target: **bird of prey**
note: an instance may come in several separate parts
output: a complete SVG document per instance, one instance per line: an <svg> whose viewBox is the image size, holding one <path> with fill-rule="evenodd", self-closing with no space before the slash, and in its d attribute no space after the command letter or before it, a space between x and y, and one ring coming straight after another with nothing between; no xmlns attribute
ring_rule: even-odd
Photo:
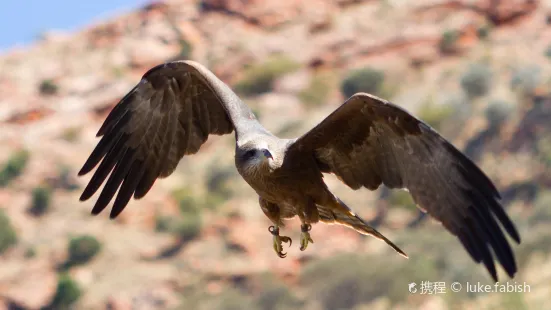
<svg viewBox="0 0 551 310"><path fill-rule="evenodd" d="M503 231L520 244L519 234L499 202L500 195L491 181L476 165L427 124L396 105L368 93L356 93L306 134L294 139L279 139L260 124L251 110L229 87L201 64L189 60L168 62L154 67L144 74L141 80L112 110L97 133L101 139L78 174L85 175L99 165L80 197L81 201L88 200L107 179L91 213L99 214L117 194L109 217L114 218L122 212L132 196L136 199L144 197L157 179L169 176L184 156L197 153L210 134L223 135L235 132L235 165L241 176L258 194L260 208L273 224L268 230L273 236L273 246L279 257L286 257L281 245L291 238L279 234L285 220L298 216L301 223L300 249L304 251L312 240L310 231L314 223L339 224L384 241L400 254L407 257L401 249L368 224L328 189L323 179L325 172L334 174L353 190L364 188L375 190L382 184L390 188L408 190L419 207L440 222L454 235L477 263L483 263L496 282L497 276L494 259L497 259L509 276L513 277L517 270L514 255Z"/></svg>

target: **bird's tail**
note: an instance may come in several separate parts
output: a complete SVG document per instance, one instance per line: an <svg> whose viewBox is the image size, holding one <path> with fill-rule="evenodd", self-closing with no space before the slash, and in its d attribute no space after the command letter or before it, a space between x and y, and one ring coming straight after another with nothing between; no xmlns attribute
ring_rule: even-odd
<svg viewBox="0 0 551 310"><path fill-rule="evenodd" d="M368 225L363 219L358 216L343 202L336 196L337 203L339 203L341 207L340 210L343 207L349 210L349 213L341 212L333 212L334 222L351 228L362 234L374 236L376 238L385 242L397 252L406 258L408 258L407 254L387 238L376 230L376 229Z"/></svg>

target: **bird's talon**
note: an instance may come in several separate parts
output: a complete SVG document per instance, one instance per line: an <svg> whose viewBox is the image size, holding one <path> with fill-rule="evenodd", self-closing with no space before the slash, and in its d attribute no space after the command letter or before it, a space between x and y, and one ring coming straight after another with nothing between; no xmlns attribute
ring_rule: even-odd
<svg viewBox="0 0 551 310"><path fill-rule="evenodd" d="M279 228L275 226L270 226L269 229L270 232L273 236L273 247L277 255L281 258L284 258L288 255L282 251L282 243L287 243L288 241L290 245L292 244L292 240L290 237L286 236L280 236L279 233Z"/></svg>
<svg viewBox="0 0 551 310"><path fill-rule="evenodd" d="M289 243L289 247L291 247L292 243L292 239L290 237L286 236L280 236L280 241L283 243L287 243L287 242Z"/></svg>
<svg viewBox="0 0 551 310"><path fill-rule="evenodd" d="M301 237L301 245L300 250L303 251L307 249L308 243L314 243L310 235L309 231L310 231L312 227L311 224L305 224L301 225L301 232L302 230Z"/></svg>

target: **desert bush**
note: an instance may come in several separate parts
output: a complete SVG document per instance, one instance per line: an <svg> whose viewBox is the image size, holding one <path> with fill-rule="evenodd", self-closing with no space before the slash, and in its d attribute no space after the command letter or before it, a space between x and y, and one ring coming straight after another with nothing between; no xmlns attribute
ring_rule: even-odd
<svg viewBox="0 0 551 310"><path fill-rule="evenodd" d="M235 168L232 166L224 166L212 165L209 170L207 174L207 184L206 184L209 196L216 195L225 200L229 198L232 194L231 185L231 181L236 179L237 175Z"/></svg>
<svg viewBox="0 0 551 310"><path fill-rule="evenodd" d="M156 220L156 231L170 233L178 237L183 243L193 239L199 235L202 227L202 219L201 214L203 207L203 200L194 196L192 192L189 188L184 187L173 192L173 196L179 204L180 214L176 216L157 215Z"/></svg>
<svg viewBox="0 0 551 310"><path fill-rule="evenodd" d="M265 277L258 294L255 299L255 303L259 309L264 310L302 309L302 303L290 290L289 288L271 275L269 277Z"/></svg>
<svg viewBox="0 0 551 310"><path fill-rule="evenodd" d="M528 221L530 226L538 224L546 224L551 223L551 190L540 190L535 201L533 205L532 213Z"/></svg>
<svg viewBox="0 0 551 310"><path fill-rule="evenodd" d="M57 93L58 91L58 85L51 79L46 79L41 82L39 86L39 90L40 94L45 95L53 95Z"/></svg>
<svg viewBox="0 0 551 310"><path fill-rule="evenodd" d="M200 197L197 197L190 188L186 187L182 187L172 192L172 196L177 202L179 206L180 212L184 214L189 212L193 213L201 209L201 201Z"/></svg>
<svg viewBox="0 0 551 310"><path fill-rule="evenodd" d="M455 30L447 30L442 33L442 35L439 44L439 48L442 53L446 54L455 52L457 47L457 42L459 38L459 32Z"/></svg>
<svg viewBox="0 0 551 310"><path fill-rule="evenodd" d="M28 259L36 257L37 253L36 248L32 246L31 246L27 248L26 248L24 253L24 257Z"/></svg>
<svg viewBox="0 0 551 310"><path fill-rule="evenodd" d="M471 98L479 97L484 95L488 93L490 89L491 85L492 74L491 70L488 65L476 63L470 65L465 73L461 76L460 84L464 92Z"/></svg>
<svg viewBox="0 0 551 310"><path fill-rule="evenodd" d="M11 222L8 216L3 209L0 208L0 255L8 249L17 243L17 236L16 232L11 224Z"/></svg>
<svg viewBox="0 0 551 310"><path fill-rule="evenodd" d="M341 84L341 92L347 99L356 93L360 92L364 92L372 94L377 96L384 97L384 82L385 76L384 72L376 69L370 68L364 68L360 69L353 70L349 72Z"/></svg>
<svg viewBox="0 0 551 310"><path fill-rule="evenodd" d="M180 50L178 55L176 56L180 59L189 59L191 56L193 50L193 46L186 40L182 38L182 39L179 40Z"/></svg>
<svg viewBox="0 0 551 310"><path fill-rule="evenodd" d="M522 94L530 94L539 86L541 79L541 70L538 66L530 65L519 68L514 69L511 76L510 85L511 89L518 92Z"/></svg>
<svg viewBox="0 0 551 310"><path fill-rule="evenodd" d="M201 216L199 212L195 213L188 213L183 215L179 218L172 224L170 229L172 233L179 237L181 241L186 242L191 240L197 237L201 231L202 225L202 220Z"/></svg>
<svg viewBox="0 0 551 310"><path fill-rule="evenodd" d="M40 216L46 213L50 205L52 193L52 190L48 187L38 187L33 189L32 194L32 201L29 210L31 214L36 216Z"/></svg>
<svg viewBox="0 0 551 310"><path fill-rule="evenodd" d="M525 297L525 293L518 292L514 292L512 293L500 294L500 300L499 305L495 308L504 309L510 309L525 310L530 309L533 307L529 307L526 301Z"/></svg>
<svg viewBox="0 0 551 310"><path fill-rule="evenodd" d="M483 40L488 38L489 37L492 26L491 24L486 24L477 28L477 36L481 39Z"/></svg>
<svg viewBox="0 0 551 310"><path fill-rule="evenodd" d="M77 142L82 129L81 127L70 127L65 129L64 129L61 135L61 138L66 141L72 143Z"/></svg>
<svg viewBox="0 0 551 310"><path fill-rule="evenodd" d="M452 103L444 104L435 104L432 100L428 100L420 106L418 113L419 118L428 124L436 130L440 131L445 123L457 112L456 106Z"/></svg>
<svg viewBox="0 0 551 310"><path fill-rule="evenodd" d="M270 57L264 62L253 66L245 70L244 74L241 80L235 84L234 88L237 92L247 96L260 94L271 91L274 81L278 78L299 68L299 64L287 57L279 55Z"/></svg>
<svg viewBox="0 0 551 310"><path fill-rule="evenodd" d="M521 244L515 247L515 255L520 269L521 269L528 264L533 256L537 253L549 255L551 252L551 242L549 242L551 235L551 230L547 222L545 223L539 222L535 226L533 218L526 223L528 228L524 230L524 234L521 236L522 240Z"/></svg>
<svg viewBox="0 0 551 310"><path fill-rule="evenodd" d="M166 232L170 232L171 225L173 218L172 216L165 215L161 215L157 214L155 217L155 231L163 233Z"/></svg>
<svg viewBox="0 0 551 310"><path fill-rule="evenodd" d="M326 103L329 95L331 91L331 86L333 83L333 79L332 75L319 73L313 76L308 87L300 92L298 96L301 101L308 107L312 107L322 105Z"/></svg>
<svg viewBox="0 0 551 310"><path fill-rule="evenodd" d="M28 162L29 156L29 152L25 150L21 150L14 153L8 160L0 170L0 187L6 186L14 179L18 177L26 166Z"/></svg>
<svg viewBox="0 0 551 310"><path fill-rule="evenodd" d="M227 289L219 295L209 298L203 302L204 308L201 309L236 310L248 309L253 310L260 310L254 303L251 297L236 289Z"/></svg>
<svg viewBox="0 0 551 310"><path fill-rule="evenodd" d="M537 149L536 157L540 159L543 163L549 167L551 167L551 137L550 137L546 135L543 135L537 140L536 145L536 151Z"/></svg>
<svg viewBox="0 0 551 310"><path fill-rule="evenodd" d="M551 60L551 45L548 45L545 51L545 56Z"/></svg>
<svg viewBox="0 0 551 310"><path fill-rule="evenodd" d="M157 232L168 233L172 234L179 238L180 242L186 242L192 240L198 236L201 230L202 226L202 219L199 213L186 213L186 214L174 217L175 216L156 216L156 224L155 228Z"/></svg>
<svg viewBox="0 0 551 310"><path fill-rule="evenodd" d="M59 165L58 175L53 181L51 185L52 187L69 191L73 191L79 189L79 185L74 178L74 174L70 167L63 165Z"/></svg>
<svg viewBox="0 0 551 310"><path fill-rule="evenodd" d="M485 111L485 116L488 121L491 128L496 128L502 125L509 117L513 111L512 105L510 103L500 100L492 100L489 104Z"/></svg>
<svg viewBox="0 0 551 310"><path fill-rule="evenodd" d="M64 273L59 275L56 293L50 305L47 309L72 309L72 305L82 296L82 292L79 286L69 275Z"/></svg>
<svg viewBox="0 0 551 310"><path fill-rule="evenodd" d="M101 249L101 245L99 241L93 236L89 235L84 235L80 236L71 238L69 242L68 249L69 255L67 263L68 266L78 265L86 263L89 261L99 253Z"/></svg>
<svg viewBox="0 0 551 310"><path fill-rule="evenodd" d="M364 256L349 254L345 254L310 263L306 266L301 275L301 281L308 289L311 299L315 298L320 301L324 309L350 309L362 304L370 302L381 296L388 297L394 304L403 301L411 294L407 291L408 283L426 281L430 279L438 279L434 265L429 263L422 257L411 258L407 260L397 256L390 258L386 256Z"/></svg>

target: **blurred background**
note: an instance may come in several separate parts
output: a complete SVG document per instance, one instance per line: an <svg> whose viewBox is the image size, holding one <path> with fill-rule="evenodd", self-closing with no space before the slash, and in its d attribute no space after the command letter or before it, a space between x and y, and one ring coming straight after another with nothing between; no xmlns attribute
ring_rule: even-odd
<svg viewBox="0 0 551 310"><path fill-rule="evenodd" d="M24 0L0 3L0 166L0 309L417 309L545 309L551 295L551 5L550 1L513 0L431 1L379 0L268 0L94 1L82 2ZM77 178L76 173L99 140L94 136L108 113L148 69L162 62L189 58L203 63L247 101L266 128L281 137L296 137L314 126L355 92L365 91L387 98L425 120L481 166L501 191L505 208L519 229L523 243L513 247L520 270L512 281L499 269L500 281L530 285L530 293L466 293L466 283L494 284L484 268L471 260L459 242L430 217L423 217L406 192L383 189L353 191L331 176L326 178L331 190L411 256L406 261L381 242L338 226L316 225L311 233L315 243L302 253L295 242L284 260L274 255L268 221L258 206L256 193L237 175L233 161L234 137L211 137L197 155L184 158L172 177L158 181L146 198L132 202L115 222L105 213L95 217L89 214L96 197L84 203L77 200L90 175ZM420 294L421 281L446 282L446 293ZM300 233L298 220L291 221L283 233L297 241ZM448 287L453 282L460 282L465 289L454 294ZM409 283L417 283L417 294L408 292Z"/></svg>

